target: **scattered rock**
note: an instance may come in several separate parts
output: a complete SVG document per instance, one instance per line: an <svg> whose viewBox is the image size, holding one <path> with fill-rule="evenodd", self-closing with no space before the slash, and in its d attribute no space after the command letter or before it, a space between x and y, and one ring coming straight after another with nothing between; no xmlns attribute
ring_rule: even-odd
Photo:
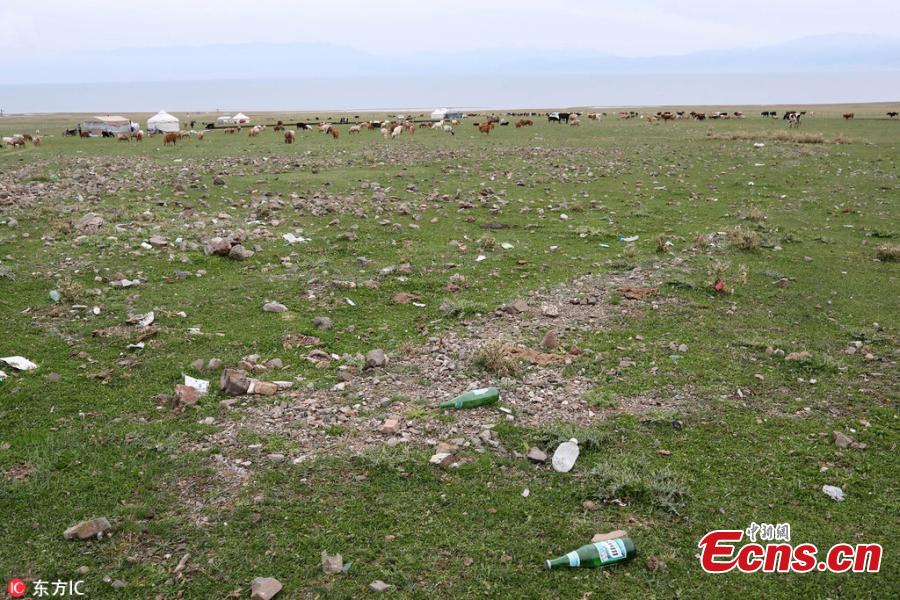
<svg viewBox="0 0 900 600"><path fill-rule="evenodd" d="M369 584L369 588L373 591L377 593L382 593L386 591L392 587L391 585L387 584L381 580L376 580Z"/></svg>
<svg viewBox="0 0 900 600"><path fill-rule="evenodd" d="M442 467L448 467L453 465L457 460L453 454L449 453L444 453L440 452L431 456L429 460L430 464Z"/></svg>
<svg viewBox="0 0 900 600"><path fill-rule="evenodd" d="M213 184L219 186L223 186L225 185L225 181L223 177L218 175L215 175L213 179Z"/></svg>
<svg viewBox="0 0 900 600"><path fill-rule="evenodd" d="M383 368L387 362L387 357L384 351L380 349L376 349L369 351L366 355L366 368Z"/></svg>
<svg viewBox="0 0 900 600"><path fill-rule="evenodd" d="M853 440L848 436L838 431L833 431L833 436L835 444L840 448L847 448L853 444Z"/></svg>
<svg viewBox="0 0 900 600"><path fill-rule="evenodd" d="M275 301L264 304L263 309L266 312L284 313L288 311L288 308L284 305Z"/></svg>
<svg viewBox="0 0 900 600"><path fill-rule="evenodd" d="M232 246L228 254L229 258L240 261L245 260L252 257L255 253L241 245L242 244L237 244Z"/></svg>
<svg viewBox="0 0 900 600"><path fill-rule="evenodd" d="M232 245L230 241L221 237L214 237L204 242L204 253L208 255L228 256Z"/></svg>
<svg viewBox="0 0 900 600"><path fill-rule="evenodd" d="M599 533L594 535L591 540L591 543L601 542L623 537L627 537L628 533L623 530L616 530L606 533Z"/></svg>
<svg viewBox="0 0 900 600"><path fill-rule="evenodd" d="M332 320L326 316L318 316L313 319L313 324L317 329L324 330L330 330L333 326Z"/></svg>
<svg viewBox="0 0 900 600"><path fill-rule="evenodd" d="M844 500L844 492L840 487L828 485L823 485L822 492L824 493L834 500L840 502Z"/></svg>
<svg viewBox="0 0 900 600"><path fill-rule="evenodd" d="M74 228L80 233L85 235L96 234L103 225L104 221L103 217L94 213L87 213L77 221Z"/></svg>
<svg viewBox="0 0 900 600"><path fill-rule="evenodd" d="M532 447L527 454L527 458L532 461L538 463L542 463L546 462L548 458L547 454L538 448Z"/></svg>
<svg viewBox="0 0 900 600"><path fill-rule="evenodd" d="M76 539L83 540L96 537L97 539L101 539L104 533L108 531L111 527L109 521L103 517L80 522L64 531L64 538L68 540Z"/></svg>
<svg viewBox="0 0 900 600"><path fill-rule="evenodd" d="M251 600L270 600L280 592L283 586L279 580L269 577L257 577L251 583Z"/></svg>
<svg viewBox="0 0 900 600"><path fill-rule="evenodd" d="M380 432L388 434L394 434L399 432L400 428L400 424L398 419L394 418L387 418L383 423L380 428Z"/></svg>
<svg viewBox="0 0 900 600"><path fill-rule="evenodd" d="M175 388L176 398L176 404L179 406L194 406L199 403L200 395L200 390L183 384L176 384Z"/></svg>
<svg viewBox="0 0 900 600"><path fill-rule="evenodd" d="M191 362L191 368L198 371L203 370L207 362L202 359L197 359Z"/></svg>
<svg viewBox="0 0 900 600"><path fill-rule="evenodd" d="M801 351L799 352L792 352L788 354L785 358L786 361L804 361L809 359L812 355L807 351Z"/></svg>
<svg viewBox="0 0 900 600"><path fill-rule="evenodd" d="M655 288L626 287L622 287L617 290L622 294L624 298L631 300L642 300L656 295L659 289Z"/></svg>
<svg viewBox="0 0 900 600"><path fill-rule="evenodd" d="M543 315L550 318L554 318L558 317L560 313L559 309L556 305L552 304L543 304L541 307L541 311Z"/></svg>
<svg viewBox="0 0 900 600"><path fill-rule="evenodd" d="M223 361L217 358L213 358L208 361L207 366L207 370L217 370L223 367Z"/></svg>
<svg viewBox="0 0 900 600"><path fill-rule="evenodd" d="M321 554L321 560L323 571L327 574L332 575L341 573L343 569L343 562L341 554L329 555L324 549Z"/></svg>

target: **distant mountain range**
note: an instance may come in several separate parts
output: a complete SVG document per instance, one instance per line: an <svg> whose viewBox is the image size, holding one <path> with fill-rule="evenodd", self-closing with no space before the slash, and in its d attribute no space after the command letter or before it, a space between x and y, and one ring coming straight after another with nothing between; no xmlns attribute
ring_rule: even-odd
<svg viewBox="0 0 900 600"><path fill-rule="evenodd" d="M244 44L157 48L132 48L100 52L76 52L50 58L32 58L12 64L0 64L0 84L213 80L232 79L395 77L491 76L496 75L519 76L666 73L699 73L876 72L885 71L900 72L900 38L846 34L802 38L781 44L749 49L717 50L680 55L637 58L621 57L589 51L542 49L484 49L454 53L422 53L401 57L386 57L338 45L308 44Z"/></svg>

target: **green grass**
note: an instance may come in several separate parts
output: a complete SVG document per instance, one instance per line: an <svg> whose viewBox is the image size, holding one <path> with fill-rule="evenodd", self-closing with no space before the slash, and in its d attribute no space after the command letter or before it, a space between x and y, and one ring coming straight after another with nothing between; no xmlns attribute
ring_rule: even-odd
<svg viewBox="0 0 900 600"><path fill-rule="evenodd" d="M13 193L0 202L0 240L0 356L25 355L41 367L0 384L0 570L7 578L84 579L91 598L122 597L102 577L124 580L130 597L222 598L261 575L281 579L285 597L361 597L375 578L389 582L402 597L578 598L588 593L628 597L890 597L900 577L893 541L900 535L897 519L897 268L898 123L825 115L804 120L803 132L850 144L779 141L780 121L653 124L611 119L573 129L537 121L533 129L496 128L488 138L464 122L453 137L425 130L389 143L370 131L334 140L309 132L287 147L269 130L257 138L216 134L166 149L157 137L138 144L50 137L61 121L2 119L0 134L42 129L43 146L0 150L0 182ZM323 370L304 359L309 349L283 350L280 337L291 332L318 336L329 353L356 355L377 347L394 352L491 314L500 305L591 272L618 276L637 266L661 283L656 299L635 303L614 290L601 302L609 317L563 337L584 351L558 377L588 379L592 423L549 423L535 430L481 408L505 448L524 453L534 444L548 451L573 435L583 442L575 471L563 475L506 454L463 450L468 462L447 472L428 465L429 449L412 443L274 464L264 454L298 452L294 439L244 430L238 448L222 448L210 440L215 431L278 399L252 399L228 412L218 407L219 392L181 415L158 408L157 394L171 394L182 373L217 378L191 369L192 360L217 357L231 365L247 354L282 358L286 369L264 377L293 381L301 396L335 385L338 361ZM744 529L750 522L791 523L794 543L880 542L886 547L881 573L862 575L706 575L695 556L700 537L714 528ZM598 531L628 529L641 555L637 562L603 571L545 572L542 561L580 546ZM239 226L252 232L247 245L261 249L245 263L205 256L189 244ZM93 336L91 332L153 309L160 329L141 352L126 349L129 338ZM74 522L103 515L114 523L114 537L100 542L66 542L61 532ZM456 423L413 398L387 393L386 400L406 404L406 421ZM246 480L224 479L215 468L220 453L250 461ZM326 576L318 563L321 550L340 553L353 565L346 575ZM89 211L107 219L100 233L80 238L71 225ZM322 431L331 440L365 438L346 423L329 423ZM495 377L496 355L462 365L477 377ZM840 430L867 445L865 450L835 448L830 432ZM139 247L154 234L186 245L159 252ZM146 280L138 288L114 289L107 284L116 272ZM841 485L848 499L836 504L820 491L823 484ZM766 349L811 352L809 361L790 362ZM287 247L280 235L301 229L311 242ZM417 293L425 307L391 302L397 292ZM280 300L292 310L283 315L262 312L266 300ZM853 340L862 341L875 360L844 352ZM514 387L530 370L520 365L502 384ZM312 326L317 314L335 321L328 332ZM172 572L185 552L192 556L181 577ZM89 166L108 183L96 188L84 169ZM644 566L652 555L667 565L655 573ZM47 296L56 288L64 296L57 306ZM389 189L376 199L370 181ZM729 293L711 291L720 276ZM113 369L105 382L91 375ZM31 475L11 478L25 464ZM228 186L211 184L221 172Z"/></svg>

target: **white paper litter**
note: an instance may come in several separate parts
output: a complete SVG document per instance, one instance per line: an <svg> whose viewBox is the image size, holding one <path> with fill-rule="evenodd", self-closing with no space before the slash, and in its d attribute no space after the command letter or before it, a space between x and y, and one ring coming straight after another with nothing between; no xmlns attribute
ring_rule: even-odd
<svg viewBox="0 0 900 600"><path fill-rule="evenodd" d="M1 361L18 370L26 371L38 368L37 364L21 356L12 356L8 357L0 358Z"/></svg>
<svg viewBox="0 0 900 600"><path fill-rule="evenodd" d="M155 313L152 311L148 312L148 313L140 315L136 315L128 319L127 323L141 327L146 327L153 323L155 319Z"/></svg>
<svg viewBox="0 0 900 600"><path fill-rule="evenodd" d="M292 244L305 242L310 241L310 238L306 238L302 236L296 236L292 233L282 234L282 238L289 244Z"/></svg>
<svg viewBox="0 0 900 600"><path fill-rule="evenodd" d="M207 394L209 386L209 381L194 378L184 374L184 385L198 390L201 395Z"/></svg>

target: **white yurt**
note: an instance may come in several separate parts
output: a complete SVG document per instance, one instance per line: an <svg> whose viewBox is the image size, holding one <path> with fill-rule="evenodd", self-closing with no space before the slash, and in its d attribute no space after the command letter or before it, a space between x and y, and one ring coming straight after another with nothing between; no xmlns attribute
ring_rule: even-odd
<svg viewBox="0 0 900 600"><path fill-rule="evenodd" d="M235 124L245 124L250 122L249 117L242 113L237 113L231 118Z"/></svg>
<svg viewBox="0 0 900 600"><path fill-rule="evenodd" d="M447 109L443 108L439 108L432 111L431 116L431 120L435 121L439 121L445 118L447 113Z"/></svg>
<svg viewBox="0 0 900 600"><path fill-rule="evenodd" d="M227 115L225 116L221 116L216 119L216 124L220 126L225 126L234 125L235 123L232 116Z"/></svg>
<svg viewBox="0 0 900 600"><path fill-rule="evenodd" d="M175 132L179 131L180 127L179 119L162 110L148 119L147 124L148 131Z"/></svg>

